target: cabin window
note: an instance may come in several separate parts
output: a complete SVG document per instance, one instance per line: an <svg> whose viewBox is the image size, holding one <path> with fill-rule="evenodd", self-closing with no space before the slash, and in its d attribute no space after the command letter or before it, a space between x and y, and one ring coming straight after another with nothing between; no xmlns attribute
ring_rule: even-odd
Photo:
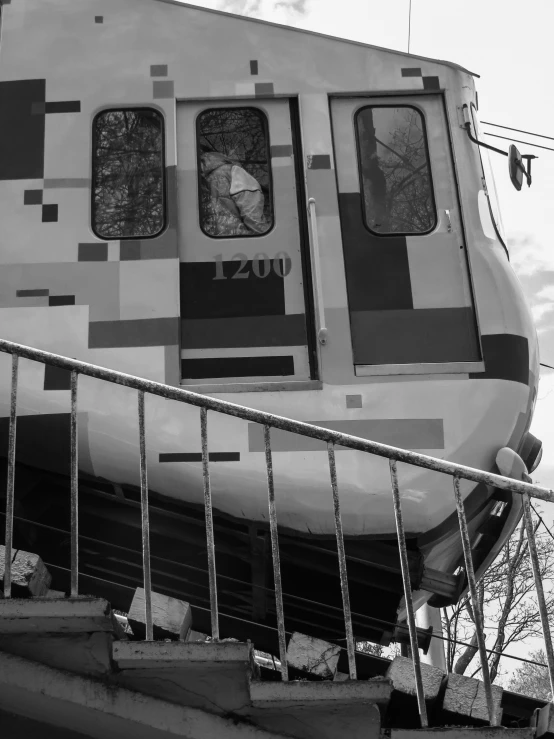
<svg viewBox="0 0 554 739"><path fill-rule="evenodd" d="M93 128L92 205L92 228L96 235L103 239L146 238L156 236L163 230L165 217L164 198L164 123L160 113L151 109L104 110L94 118Z"/></svg>
<svg viewBox="0 0 554 739"><path fill-rule="evenodd" d="M217 238L262 236L273 228L274 219L267 117L257 108L227 108L207 109L197 118L197 133L200 225L206 235Z"/></svg>
<svg viewBox="0 0 554 739"><path fill-rule="evenodd" d="M436 226L436 210L434 201L425 126L423 116L417 109L407 106L367 106L358 111L355 122L357 135L359 167L365 223L369 230L379 235L402 234L426 234Z"/></svg>

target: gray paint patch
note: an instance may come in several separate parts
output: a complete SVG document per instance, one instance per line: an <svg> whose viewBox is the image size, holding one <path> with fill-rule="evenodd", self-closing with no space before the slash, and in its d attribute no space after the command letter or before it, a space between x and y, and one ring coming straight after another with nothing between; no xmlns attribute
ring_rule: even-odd
<svg viewBox="0 0 554 739"><path fill-rule="evenodd" d="M150 77L166 77L168 74L168 64L160 65L150 65Z"/></svg>
<svg viewBox="0 0 554 739"><path fill-rule="evenodd" d="M421 68L402 68L401 73L403 77L422 77L422 73Z"/></svg>
<svg viewBox="0 0 554 739"><path fill-rule="evenodd" d="M346 408L362 408L362 395L346 395Z"/></svg>
<svg viewBox="0 0 554 739"><path fill-rule="evenodd" d="M132 320L90 322L89 327L89 348L122 348L133 347L178 345L179 318L138 319Z"/></svg>
<svg viewBox="0 0 554 739"><path fill-rule="evenodd" d="M174 98L174 81L153 81L153 99L167 99Z"/></svg>
<svg viewBox="0 0 554 739"><path fill-rule="evenodd" d="M331 162L330 155L326 154L317 154L313 155L307 155L307 161L308 169L331 169Z"/></svg>
<svg viewBox="0 0 554 739"><path fill-rule="evenodd" d="M130 240L128 241L121 241L120 248L120 261L125 261L140 260L141 256L141 241Z"/></svg>
<svg viewBox="0 0 554 739"><path fill-rule="evenodd" d="M16 291L16 297L43 297L49 295L49 289L29 289L27 290L23 289Z"/></svg>
<svg viewBox="0 0 554 739"><path fill-rule="evenodd" d="M90 178L49 178L44 180L44 189L71 188L86 188L90 187Z"/></svg>
<svg viewBox="0 0 554 739"><path fill-rule="evenodd" d="M287 145L274 145L270 147L271 158L285 157L289 157L293 155L293 149L292 145L285 144Z"/></svg>
<svg viewBox="0 0 554 739"><path fill-rule="evenodd" d="M182 319L181 336L182 346L191 349L226 348L244 348L278 346L284 347L299 346L305 345L307 341L305 323L306 319L304 314L290 314L288 315L251 316L190 319Z"/></svg>
<svg viewBox="0 0 554 739"><path fill-rule="evenodd" d="M473 311L470 307L454 308L369 310L351 312L351 325L353 340L355 364L377 365L386 364L406 364L480 361Z"/></svg>
<svg viewBox="0 0 554 739"><path fill-rule="evenodd" d="M82 243L78 244L78 261L82 262L85 261L107 261L108 257L108 243L97 243Z"/></svg>
<svg viewBox="0 0 554 739"><path fill-rule="evenodd" d="M362 419L360 420L328 421L306 421L310 423L331 430L406 449L444 449L444 432L442 419ZM271 439L272 452L315 451L327 451L327 442L272 428ZM262 425L254 423L248 423L249 452L264 452L265 448ZM345 451L346 447L336 446L337 451Z"/></svg>
<svg viewBox="0 0 554 739"><path fill-rule="evenodd" d="M274 83L255 83L255 96L268 96L274 95Z"/></svg>

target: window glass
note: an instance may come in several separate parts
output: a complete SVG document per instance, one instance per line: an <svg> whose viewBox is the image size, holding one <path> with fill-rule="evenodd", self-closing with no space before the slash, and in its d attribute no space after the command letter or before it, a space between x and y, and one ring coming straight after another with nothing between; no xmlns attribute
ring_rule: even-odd
<svg viewBox="0 0 554 739"><path fill-rule="evenodd" d="M211 237L258 236L266 233L273 227L273 214L269 146L266 118L260 110L252 108L223 108L207 110L200 115L197 122L199 167L199 191L200 223L203 231Z"/></svg>
<svg viewBox="0 0 554 739"><path fill-rule="evenodd" d="M485 182L485 190L488 200L490 212L497 235L503 245L506 249L506 239L495 181L492 167L490 159L490 152L485 148L478 146L479 152L481 160ZM471 105L474 130L473 135L480 141L484 140L476 110Z"/></svg>
<svg viewBox="0 0 554 739"><path fill-rule="evenodd" d="M161 232L164 226L164 189L163 118L157 111L142 109L105 110L94 119L93 131L92 227L95 233L102 239L141 238L154 236Z"/></svg>
<svg viewBox="0 0 554 739"><path fill-rule="evenodd" d="M427 233L436 226L436 218L424 122L421 113L413 107L365 107L358 111L356 121L360 173L366 225L372 231L379 234L392 234L396 233L413 234Z"/></svg>

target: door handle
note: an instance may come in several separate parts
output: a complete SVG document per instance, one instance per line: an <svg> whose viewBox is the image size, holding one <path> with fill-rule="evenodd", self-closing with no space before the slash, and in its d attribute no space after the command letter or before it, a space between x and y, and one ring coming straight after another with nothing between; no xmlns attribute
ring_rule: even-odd
<svg viewBox="0 0 554 739"><path fill-rule="evenodd" d="M444 210L445 214L447 226L447 232L451 233L453 229L452 228L452 224L450 214L450 210L446 209Z"/></svg>
<svg viewBox="0 0 554 739"><path fill-rule="evenodd" d="M312 237L312 243L314 282L316 295L317 316L318 330L317 337L320 344L324 346L327 342L327 329L325 325L324 303L323 299L320 256L316 209L316 202L314 198L309 198L308 203Z"/></svg>

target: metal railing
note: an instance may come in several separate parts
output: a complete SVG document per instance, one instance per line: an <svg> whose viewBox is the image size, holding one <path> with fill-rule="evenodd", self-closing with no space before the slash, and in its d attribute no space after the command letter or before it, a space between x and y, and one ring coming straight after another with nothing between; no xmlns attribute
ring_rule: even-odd
<svg viewBox="0 0 554 739"><path fill-rule="evenodd" d="M288 680L285 628L271 442L271 429L279 429L320 440L327 443L330 485L332 495L349 670L349 677L356 680L355 643L352 622L335 455L336 445L389 459L391 487L400 556L400 561L419 711L422 727L428 724L419 651L397 466L401 462L451 475L471 600L474 611L482 673L491 725L499 725L500 718L495 713L486 651L468 528L460 486L461 479L484 484L521 495L523 499L523 510L547 656L551 686L554 693L554 655L530 509L530 497L554 503L554 491L539 486L358 437L334 431L152 381L0 339L0 351L12 355L12 365L7 484L4 589L4 598L11 598L11 569L13 550L13 538L18 377L19 357L71 371L70 477L71 484L71 596L78 595L78 435L77 431L78 377L82 375L138 390L138 426L139 440L143 569L145 600L146 640L153 640L147 464L146 455L145 394L150 394L200 407L200 425L212 635L213 640L219 640L219 618L217 594L214 532L208 446L208 411L218 412L263 425L264 433L269 515L277 622L282 680Z"/></svg>

